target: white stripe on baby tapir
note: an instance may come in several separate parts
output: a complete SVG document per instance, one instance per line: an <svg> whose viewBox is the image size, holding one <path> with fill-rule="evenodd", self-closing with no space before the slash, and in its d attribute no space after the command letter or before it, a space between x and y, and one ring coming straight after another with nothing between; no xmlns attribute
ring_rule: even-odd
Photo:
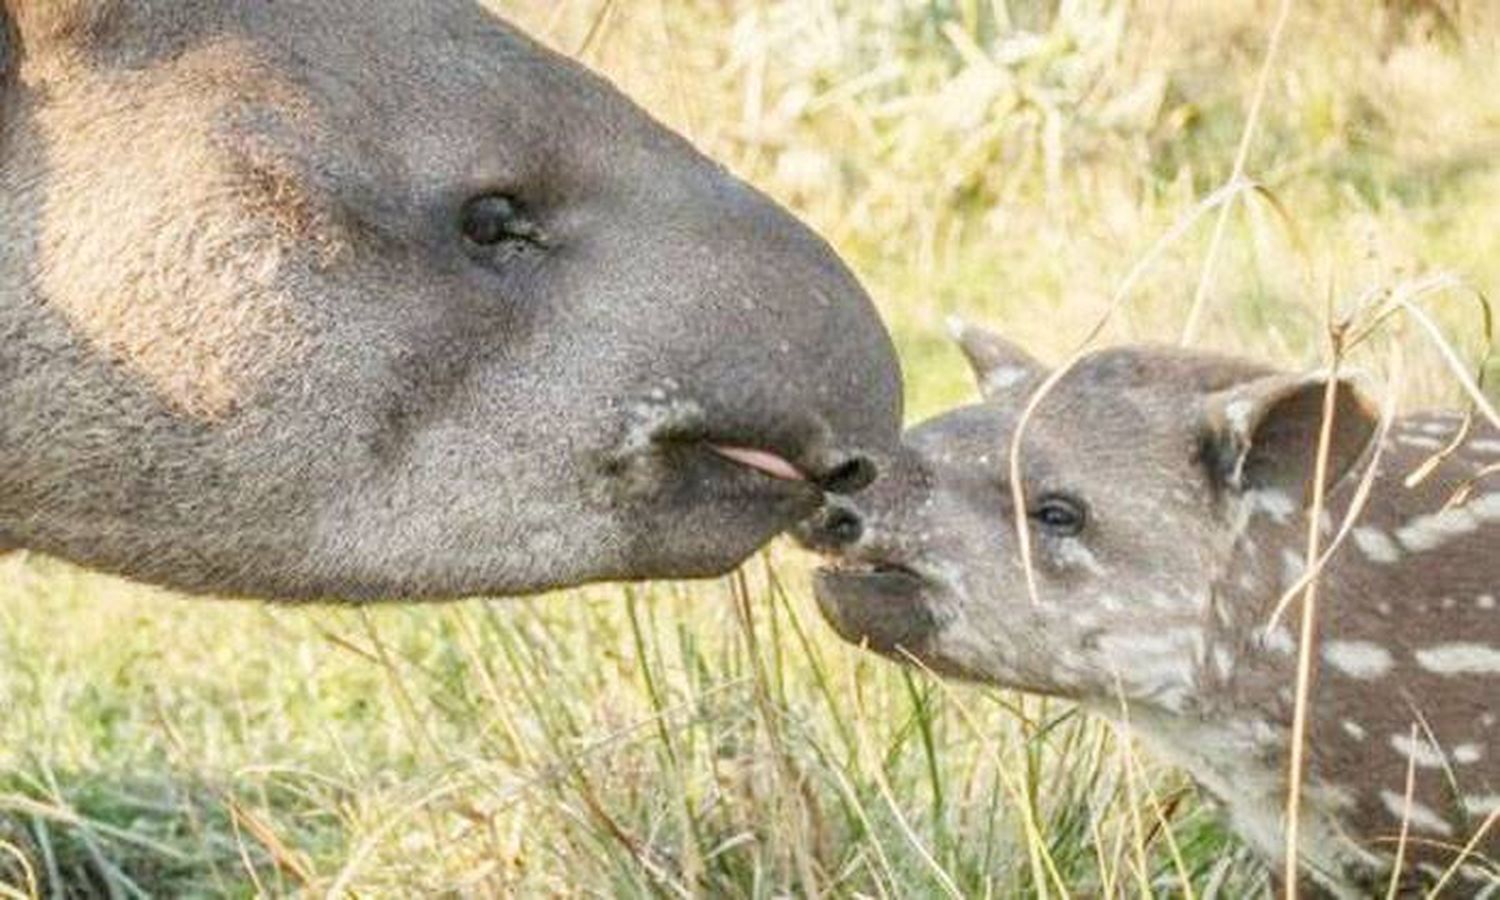
<svg viewBox="0 0 1500 900"><path fill-rule="evenodd" d="M1296 643L1290 631L1285 628L1278 628L1273 631L1259 631L1257 638L1260 645L1265 649L1284 654L1290 654L1296 651Z"/></svg>
<svg viewBox="0 0 1500 900"><path fill-rule="evenodd" d="M1460 765L1472 765L1479 762L1484 758L1485 750L1483 745L1470 743L1455 746L1452 751L1452 756L1455 762Z"/></svg>
<svg viewBox="0 0 1500 900"><path fill-rule="evenodd" d="M1496 608L1496 597L1491 594L1482 594L1477 597L1475 603L1478 608L1484 610L1492 610Z"/></svg>
<svg viewBox="0 0 1500 900"><path fill-rule="evenodd" d="M1408 550L1414 552L1428 551L1441 546L1449 540L1471 534L1487 521L1500 520L1500 494L1486 494L1464 505L1412 519L1396 533L1397 539Z"/></svg>
<svg viewBox="0 0 1500 900"><path fill-rule="evenodd" d="M1268 490L1249 491L1245 496L1245 501L1250 511L1263 513L1279 524L1285 524L1297 510L1297 505L1289 495L1282 491Z"/></svg>
<svg viewBox="0 0 1500 900"><path fill-rule="evenodd" d="M1216 645L1212 651L1212 657L1217 675L1222 680L1226 680L1233 674L1235 663L1234 657L1229 648L1223 645Z"/></svg>
<svg viewBox="0 0 1500 900"><path fill-rule="evenodd" d="M1203 634L1199 629L1183 628L1156 634L1107 634L1100 637L1098 647L1110 672L1133 692L1150 694L1163 708L1180 710L1191 691L1196 660L1203 658Z"/></svg>
<svg viewBox="0 0 1500 900"><path fill-rule="evenodd" d="M1410 802L1409 809L1407 798L1402 794L1388 790L1382 790L1380 795L1383 805L1398 821L1407 820L1413 827L1448 837L1453 833L1453 828L1434 811L1414 800Z"/></svg>
<svg viewBox="0 0 1500 900"><path fill-rule="evenodd" d="M1388 673L1394 664L1394 658L1388 650L1374 643L1363 641L1329 641L1324 645L1322 653L1325 661L1339 671L1353 678L1365 680L1376 679Z"/></svg>
<svg viewBox="0 0 1500 900"><path fill-rule="evenodd" d="M1357 527L1351 533L1356 545L1369 560L1378 564L1392 564L1397 562L1404 556L1401 548L1382 530L1372 527Z"/></svg>
<svg viewBox="0 0 1500 900"><path fill-rule="evenodd" d="M1500 440L1484 439L1472 441L1466 444L1465 448L1475 452L1495 455L1500 453Z"/></svg>
<svg viewBox="0 0 1500 900"><path fill-rule="evenodd" d="M1401 434L1396 437L1396 442L1401 445L1418 449L1433 450L1440 450L1446 446L1445 442L1426 436L1414 434Z"/></svg>
<svg viewBox="0 0 1500 900"><path fill-rule="evenodd" d="M1458 642L1435 645L1415 651L1415 656L1419 665L1430 672L1442 675L1500 675L1500 649L1485 644Z"/></svg>
<svg viewBox="0 0 1500 900"><path fill-rule="evenodd" d="M1357 722L1346 719L1341 722L1341 726L1345 733L1353 739L1357 741L1364 741L1368 734L1367 730Z"/></svg>
<svg viewBox="0 0 1500 900"><path fill-rule="evenodd" d="M1454 747L1446 754L1425 739L1412 740L1407 734L1398 733L1391 736L1390 743L1395 750L1421 768L1439 769L1447 767L1451 763L1459 765L1472 765L1482 760L1485 748L1477 744L1463 744Z"/></svg>
<svg viewBox="0 0 1500 900"><path fill-rule="evenodd" d="M1282 584L1287 587L1294 585L1301 579L1306 570L1306 562L1302 555L1289 549L1284 549L1281 554L1282 570Z"/></svg>
<svg viewBox="0 0 1500 900"><path fill-rule="evenodd" d="M990 371L984 376L982 385L985 393L1002 393L1026 380L1031 374L1029 370L1019 367L1001 367Z"/></svg>
<svg viewBox="0 0 1500 900"><path fill-rule="evenodd" d="M1104 576L1106 572L1089 548L1079 540L1069 538L1062 541L1056 547L1056 558L1058 563L1066 567L1073 567L1080 568L1095 576Z"/></svg>
<svg viewBox="0 0 1500 900"><path fill-rule="evenodd" d="M1470 795L1463 798L1463 805L1466 813L1471 816L1478 817L1488 817L1500 809L1500 794L1489 794L1485 795Z"/></svg>

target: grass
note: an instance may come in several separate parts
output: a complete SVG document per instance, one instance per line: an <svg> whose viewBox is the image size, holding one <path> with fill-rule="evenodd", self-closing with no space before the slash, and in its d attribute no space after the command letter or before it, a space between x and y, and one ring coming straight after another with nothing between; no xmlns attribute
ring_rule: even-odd
<svg viewBox="0 0 1500 900"><path fill-rule="evenodd" d="M1182 778L1063 704L940 682L842 646L818 620L807 585L808 559L778 545L724 582L594 588L555 598L361 610L189 602L26 555L0 559L0 883L6 896L499 895L720 896L1252 896L1265 891L1265 872L1222 830ZM1067 357L1109 307L1126 273L1231 175L1277 10L1277 3L980 2L976 0L515 0L496 4L552 43L607 71L626 91L827 234L871 288L902 350L914 420L972 396L940 323L953 312L999 327L1052 360ZM1292 8L1243 169L1276 199L1236 203L1207 278L1213 214L1163 251L1109 322L1104 340L1178 340L1202 283L1200 343L1303 367L1319 363L1327 298L1346 309L1371 288L1443 269L1491 291L1500 283L1500 112L1500 16L1478 4L1323 0ZM1392 345L1402 344L1407 402L1456 404L1464 398L1443 358L1419 333L1392 323L1350 359L1383 377ZM1475 309L1453 294L1429 308L1467 362L1483 358Z"/></svg>

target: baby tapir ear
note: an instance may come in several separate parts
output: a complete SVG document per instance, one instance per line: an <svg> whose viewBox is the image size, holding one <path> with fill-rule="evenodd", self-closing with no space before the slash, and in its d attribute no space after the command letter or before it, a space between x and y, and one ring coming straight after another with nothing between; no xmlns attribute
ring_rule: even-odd
<svg viewBox="0 0 1500 900"><path fill-rule="evenodd" d="M1218 480L1235 490L1278 490L1306 503L1312 496L1321 437L1328 376L1319 374L1308 376L1268 375L1210 395L1206 403L1207 431L1206 460ZM1337 381L1333 425L1330 437L1327 482L1330 487L1351 470L1366 451L1378 427L1379 413L1364 393L1349 377Z"/></svg>
<svg viewBox="0 0 1500 900"><path fill-rule="evenodd" d="M1016 345L989 330L971 324L957 317L948 319L948 329L970 364L982 394L987 400L1008 396L1024 396L1025 388L1032 387L1046 376L1047 368Z"/></svg>

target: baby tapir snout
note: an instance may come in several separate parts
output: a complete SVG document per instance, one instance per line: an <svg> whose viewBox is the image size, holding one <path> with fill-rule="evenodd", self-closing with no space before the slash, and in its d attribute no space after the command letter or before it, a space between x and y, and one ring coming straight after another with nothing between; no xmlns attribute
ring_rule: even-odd
<svg viewBox="0 0 1500 900"><path fill-rule="evenodd" d="M933 480L929 464L907 447L891 453L852 457L830 475L830 480L847 483L824 485L825 503L819 511L793 531L794 538L810 550L841 560L889 563L916 556L919 549L913 545L917 529L915 520L925 511L924 500L930 494Z"/></svg>
<svg viewBox="0 0 1500 900"><path fill-rule="evenodd" d="M865 528L864 517L856 504L845 497L830 497L824 507L811 519L797 530L798 540L811 550L828 554L839 554L857 545L864 536Z"/></svg>
<svg viewBox="0 0 1500 900"><path fill-rule="evenodd" d="M815 576L815 590L822 614L841 637L879 652L904 658L918 656L940 627L941 618L931 602L933 583L915 562L926 557L922 543L929 533L918 521L926 507L922 497L930 488L930 476L914 457L879 460L880 477L868 489L852 496L830 496L821 510L796 530L795 537L807 548L823 555L829 561Z"/></svg>

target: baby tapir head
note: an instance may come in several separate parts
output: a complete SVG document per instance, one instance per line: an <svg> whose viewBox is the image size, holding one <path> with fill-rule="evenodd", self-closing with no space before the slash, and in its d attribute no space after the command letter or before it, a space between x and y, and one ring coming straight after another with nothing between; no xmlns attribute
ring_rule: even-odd
<svg viewBox="0 0 1500 900"><path fill-rule="evenodd" d="M1035 585L1027 583L1011 473L1011 446L1029 398L1050 376L1045 367L991 334L960 326L958 337L981 382L984 401L935 418L908 433L902 456L864 497L831 505L803 534L804 541L835 558L818 576L817 591L824 614L844 637L888 654L913 657L940 672L1084 700L1149 702L1173 710L1186 699L1206 645L1206 611L1243 522L1257 506L1300 504L1310 493L1328 384L1326 378L1291 376L1217 356L1166 348L1121 348L1089 355L1054 383L1025 427L1018 462ZM1374 434L1375 414L1351 383L1337 385L1328 477L1336 480L1358 461Z"/></svg>

